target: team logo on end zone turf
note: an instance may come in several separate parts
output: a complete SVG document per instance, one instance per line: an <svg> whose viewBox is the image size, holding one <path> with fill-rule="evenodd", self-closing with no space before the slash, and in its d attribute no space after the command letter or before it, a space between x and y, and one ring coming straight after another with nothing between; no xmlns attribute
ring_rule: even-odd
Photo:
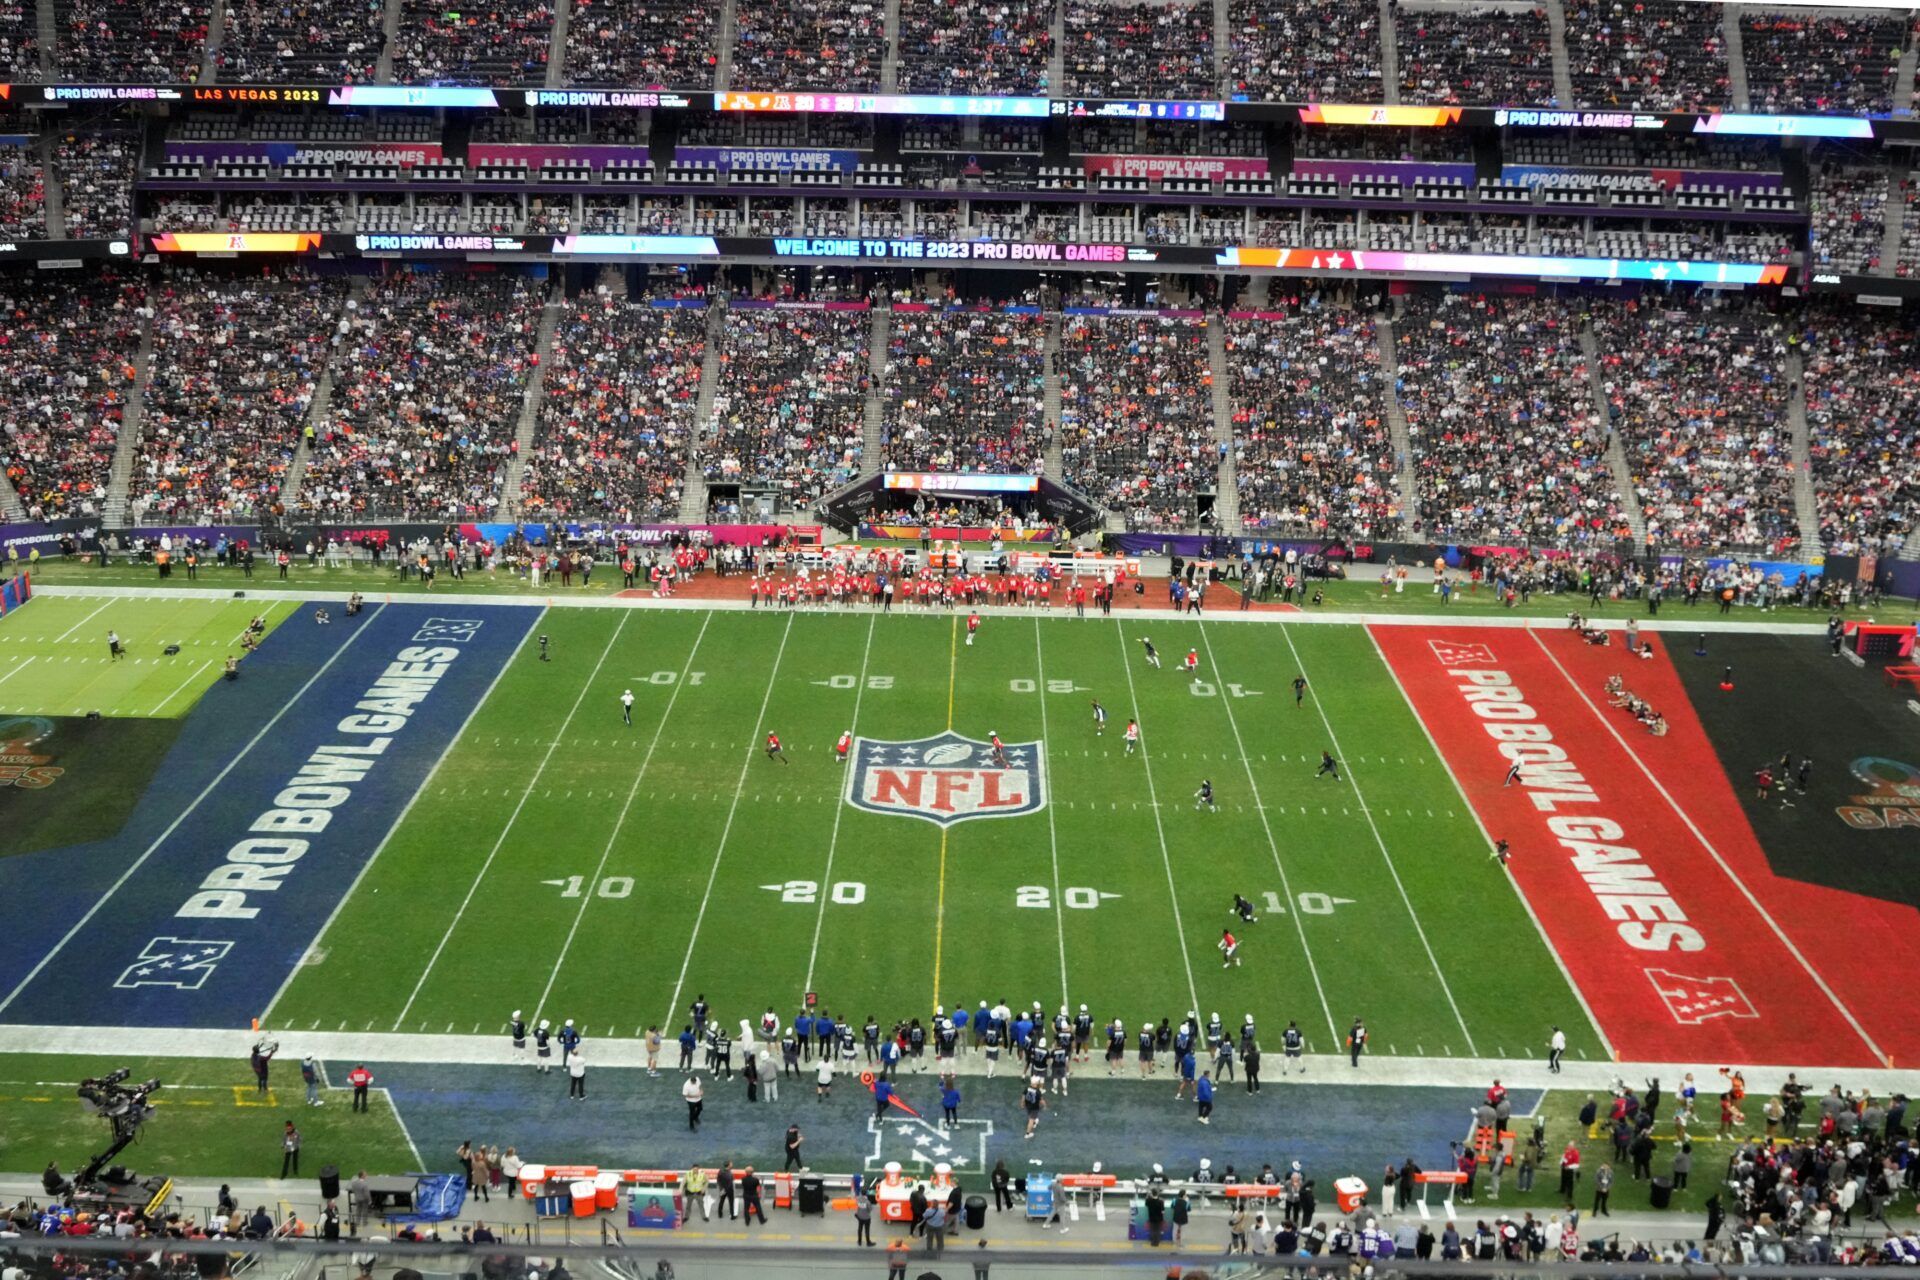
<svg viewBox="0 0 1920 1280"><path fill-rule="evenodd" d="M1046 804L1042 749L1040 742L1006 743L1004 759L997 759L991 744L948 732L907 742L857 738L850 754L846 801L869 812L916 817L944 826L971 819L1013 817L1038 811Z"/></svg>
<svg viewBox="0 0 1920 1280"><path fill-rule="evenodd" d="M1760 1016L1735 981L1726 977L1695 977L1652 968L1644 970L1675 1020L1684 1025L1697 1025L1712 1019L1725 1017L1751 1019Z"/></svg>

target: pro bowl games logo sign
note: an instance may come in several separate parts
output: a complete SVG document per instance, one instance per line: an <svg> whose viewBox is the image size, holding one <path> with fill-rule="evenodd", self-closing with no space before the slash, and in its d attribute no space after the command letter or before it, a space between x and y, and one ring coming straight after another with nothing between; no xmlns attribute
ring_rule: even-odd
<svg viewBox="0 0 1920 1280"><path fill-rule="evenodd" d="M18 717L0 721L0 787L14 787L37 790L51 785L65 770L51 765L52 756L38 753L33 749L56 731L54 721L41 717Z"/></svg>
<svg viewBox="0 0 1920 1280"><path fill-rule="evenodd" d="M1002 752L987 743L949 732L907 742L857 738L850 754L846 802L869 812L916 817L944 826L971 819L1013 817L1040 811L1046 803L1043 757L1039 742L1006 743Z"/></svg>
<svg viewBox="0 0 1920 1280"><path fill-rule="evenodd" d="M1920 771L1906 763L1882 757L1865 757L1853 761L1849 770L1853 779L1866 790L1849 797L1850 803L1836 807L1836 814L1855 830L1920 829Z"/></svg>

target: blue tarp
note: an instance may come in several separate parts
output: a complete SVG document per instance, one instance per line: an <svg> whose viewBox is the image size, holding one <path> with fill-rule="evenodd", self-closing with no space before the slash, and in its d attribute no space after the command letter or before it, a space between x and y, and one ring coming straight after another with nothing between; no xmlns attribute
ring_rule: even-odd
<svg viewBox="0 0 1920 1280"><path fill-rule="evenodd" d="M408 1214L389 1216L387 1222L395 1224L440 1222L456 1217L463 1206L466 1193L466 1183L463 1175L435 1174L419 1176L414 1195L415 1212Z"/></svg>

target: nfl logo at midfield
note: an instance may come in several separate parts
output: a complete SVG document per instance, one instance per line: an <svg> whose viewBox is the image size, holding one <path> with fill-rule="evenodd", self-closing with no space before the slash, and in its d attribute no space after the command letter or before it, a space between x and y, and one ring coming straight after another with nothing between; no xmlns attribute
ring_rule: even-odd
<svg viewBox="0 0 1920 1280"><path fill-rule="evenodd" d="M1006 743L1004 763L996 758L991 744L949 732L908 742L856 738L849 758L846 803L870 812L915 817L945 826L970 819L1012 817L1038 812L1046 803L1043 755L1040 742Z"/></svg>

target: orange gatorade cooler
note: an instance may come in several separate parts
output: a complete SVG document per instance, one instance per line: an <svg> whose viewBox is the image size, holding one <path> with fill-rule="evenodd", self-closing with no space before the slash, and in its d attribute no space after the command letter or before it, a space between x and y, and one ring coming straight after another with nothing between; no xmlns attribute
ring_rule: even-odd
<svg viewBox="0 0 1920 1280"><path fill-rule="evenodd" d="M595 1198L596 1208L600 1210L612 1210L617 1208L621 1179L618 1173L603 1172L594 1178Z"/></svg>
<svg viewBox="0 0 1920 1280"><path fill-rule="evenodd" d="M570 1188L573 1214L577 1219L590 1217L596 1212L597 1202L596 1186L594 1181L584 1179L571 1183Z"/></svg>
<svg viewBox="0 0 1920 1280"><path fill-rule="evenodd" d="M1359 1177L1349 1176L1336 1179L1334 1186L1337 1206L1342 1214L1352 1214L1358 1212L1364 1204L1369 1190L1367 1183Z"/></svg>

